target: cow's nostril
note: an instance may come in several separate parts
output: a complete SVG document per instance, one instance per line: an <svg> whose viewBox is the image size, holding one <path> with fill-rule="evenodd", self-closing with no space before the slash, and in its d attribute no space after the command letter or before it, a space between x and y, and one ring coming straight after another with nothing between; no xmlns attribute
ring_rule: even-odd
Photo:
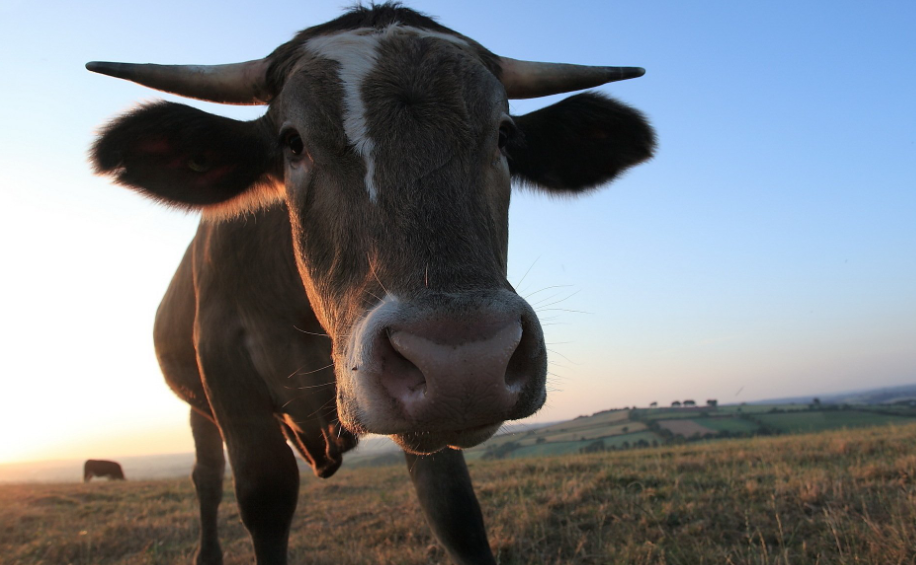
<svg viewBox="0 0 916 565"><path fill-rule="evenodd" d="M426 378L421 370L409 359L401 353L396 344L396 340L391 339L390 330L385 330L384 348L380 352L382 367L383 383L389 394L403 402L414 401L425 396L427 388Z"/></svg>
<svg viewBox="0 0 916 565"><path fill-rule="evenodd" d="M527 330L524 318L521 322L521 337L513 353L509 360L506 368L505 379L506 386L511 390L518 392L524 387L530 376L532 363L540 349L540 341L534 336L533 332Z"/></svg>

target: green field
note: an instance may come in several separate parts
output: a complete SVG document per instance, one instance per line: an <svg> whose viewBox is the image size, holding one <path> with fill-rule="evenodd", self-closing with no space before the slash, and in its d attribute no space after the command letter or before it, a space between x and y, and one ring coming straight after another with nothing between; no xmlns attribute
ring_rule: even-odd
<svg viewBox="0 0 916 565"><path fill-rule="evenodd" d="M490 542L500 565L879 565L916 563L916 424L723 441L582 455L471 462L470 469L487 523ZM175 480L13 485L0 485L0 561L5 565L186 565L192 562L197 528L194 494L188 479ZM324 565L446 565L449 560L432 538L417 505L404 466L354 470L345 468L328 481L304 475L290 543L290 563ZM226 565L249 565L254 561L248 536L240 523L234 496L228 483L219 518Z"/></svg>
<svg viewBox="0 0 916 565"><path fill-rule="evenodd" d="M729 405L717 407L720 414L754 414L770 412L775 409L787 412L792 411L798 411L809 410L809 405L805 404L743 404L739 405Z"/></svg>
<svg viewBox="0 0 916 565"><path fill-rule="evenodd" d="M760 426L751 421L743 419L731 417L699 417L693 419L696 423L718 432L739 433L753 433L757 431Z"/></svg>
<svg viewBox="0 0 916 565"><path fill-rule="evenodd" d="M550 442L522 447L511 452L508 458L514 458L540 456L551 456L571 454L578 454L580 450L595 441L595 439L580 441ZM626 441L627 447L634 446L641 440L645 441L651 445L653 440L660 443L660 437L652 432L637 432L633 433L615 435L601 438L608 449L613 448L619 449L623 448Z"/></svg>
<svg viewBox="0 0 916 565"><path fill-rule="evenodd" d="M592 440L609 436L631 433L644 430L646 425L641 422L624 421L602 426L583 427L569 431L558 431L549 435L549 441L559 441ZM527 443L533 443L535 439L529 439Z"/></svg>
<svg viewBox="0 0 916 565"><path fill-rule="evenodd" d="M830 405L813 408L802 404L782 404L684 408L629 409L604 411L526 432L503 434L465 452L469 460L488 459L503 459L574 454L598 440L603 440L606 450L638 447L639 440L658 445L688 441L705 441L741 435L795 433L879 425L916 423L916 409L904 406L842 406ZM391 453L358 459L356 465L363 466L401 465L403 456ZM690 431L694 423L707 430L695 433Z"/></svg>
<svg viewBox="0 0 916 565"><path fill-rule="evenodd" d="M809 410L808 405L799 404L753 405L746 404L744 405L729 405L712 407L704 405L692 407L683 407L673 408L669 407L659 408L641 408L632 410L636 419L648 420L665 419L678 419L699 417L703 414L709 416L725 416L730 417L751 414L766 413L774 410L787 411L796 411Z"/></svg>
<svg viewBox="0 0 916 565"><path fill-rule="evenodd" d="M912 422L912 418L888 414L879 414L854 410L836 410L834 411L810 411L790 413L764 414L756 415L755 418L765 424L783 432L803 432L820 431L841 428L853 428L893 424L906 424Z"/></svg>

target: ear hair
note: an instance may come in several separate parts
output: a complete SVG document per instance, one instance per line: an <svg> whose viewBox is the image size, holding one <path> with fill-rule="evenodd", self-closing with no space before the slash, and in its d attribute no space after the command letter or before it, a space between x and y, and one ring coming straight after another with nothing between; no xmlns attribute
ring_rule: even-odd
<svg viewBox="0 0 916 565"><path fill-rule="evenodd" d="M542 189L557 193L578 193L611 181L625 169L651 158L656 144L654 132L646 119L639 111L600 94L590 92L573 96L547 107L513 119L521 134L507 146L510 170L514 178Z"/></svg>

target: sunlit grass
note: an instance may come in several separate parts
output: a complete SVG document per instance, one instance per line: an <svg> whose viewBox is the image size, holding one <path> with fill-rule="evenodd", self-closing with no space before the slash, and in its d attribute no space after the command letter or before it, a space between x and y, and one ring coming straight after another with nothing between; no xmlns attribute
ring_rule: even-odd
<svg viewBox="0 0 916 565"><path fill-rule="evenodd" d="M713 443L562 457L472 462L471 469L487 520L492 547L503 565L618 564L731 564L790 565L850 563L882 564L913 563L916 558L916 425L802 435L722 441ZM190 563L197 529L194 495L188 480L47 485L0 486L0 553L3 563L28 564L157 564ZM448 562L431 538L416 504L403 467L342 470L330 482L304 477L291 543L291 562L335 565L385 563L417 565ZM251 549L228 484L220 518L227 565L252 562Z"/></svg>

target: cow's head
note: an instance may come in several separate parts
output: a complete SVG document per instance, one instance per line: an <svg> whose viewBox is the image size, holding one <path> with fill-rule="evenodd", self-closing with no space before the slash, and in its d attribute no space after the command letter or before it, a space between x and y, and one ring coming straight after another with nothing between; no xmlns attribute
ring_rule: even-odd
<svg viewBox="0 0 916 565"><path fill-rule="evenodd" d="M512 179L550 193L576 194L609 181L625 169L650 157L654 146L653 131L637 111L597 94L581 94L527 115L511 117L507 100L566 92L642 75L642 69L530 63L496 56L477 43L407 9L386 5L354 9L335 21L305 30L261 61L208 67L89 63L88 69L189 97L225 103L270 105L265 116L252 122L239 122L173 103L154 103L121 117L105 128L92 150L96 170L170 205L201 210L214 221L262 206L286 206L292 226L299 272L312 306L333 341L340 421L351 431L390 434L405 448L418 452L477 444L492 435L503 421L532 415L545 401L546 353L541 329L533 309L516 294L506 278L510 184Z"/></svg>

